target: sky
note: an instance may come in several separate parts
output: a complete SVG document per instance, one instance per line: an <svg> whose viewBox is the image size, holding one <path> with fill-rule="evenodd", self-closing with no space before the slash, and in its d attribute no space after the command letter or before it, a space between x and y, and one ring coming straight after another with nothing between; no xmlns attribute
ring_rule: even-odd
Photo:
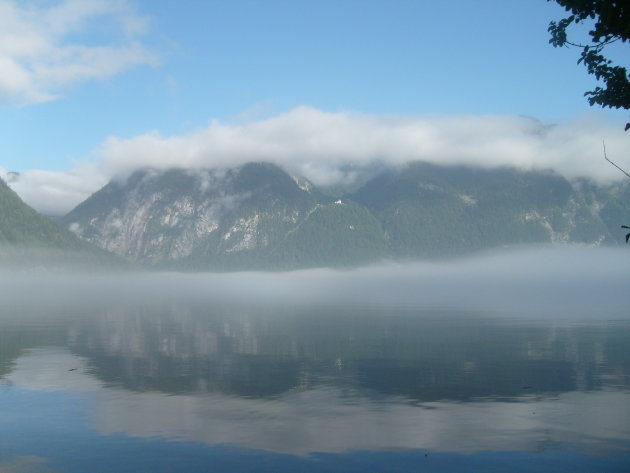
<svg viewBox="0 0 630 473"><path fill-rule="evenodd" d="M625 113L590 107L582 94L598 84L577 61L578 51L549 45L548 23L564 16L559 5L543 0L443 0L439 2L420 0L0 0L0 174L28 204L47 214L64 214L110 180L140 166L193 168L237 165L251 160L275 162L322 185L343 181L347 165L381 162L399 164L418 159L447 164L505 165L533 169L551 168L568 177L587 176L607 181L624 177L602 159L602 139L610 157L629 168ZM628 52L618 47L612 56L627 65Z"/></svg>

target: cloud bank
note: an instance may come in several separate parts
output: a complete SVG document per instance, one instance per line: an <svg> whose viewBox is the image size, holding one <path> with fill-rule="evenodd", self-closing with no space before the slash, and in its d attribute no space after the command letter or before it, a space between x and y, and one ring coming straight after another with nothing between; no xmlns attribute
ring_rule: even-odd
<svg viewBox="0 0 630 473"><path fill-rule="evenodd" d="M55 216L63 215L80 203L97 190L105 185L109 178L94 166L85 165L79 168L64 172L40 170L30 170L13 177L8 171L0 167L0 177L28 204L43 214Z"/></svg>
<svg viewBox="0 0 630 473"><path fill-rule="evenodd" d="M134 13L125 0L66 0L59 2L17 2L13 0L0 1L0 102L24 105L45 102L59 98L61 91L69 85L87 80L108 78L128 68L142 64L156 64L157 57L137 40L147 30L147 19ZM80 37L98 21L98 30L107 31L107 37L95 45L94 37Z"/></svg>
<svg viewBox="0 0 630 473"><path fill-rule="evenodd" d="M65 213L114 176L127 174L140 167L169 168L173 167L196 168L229 167L252 161L267 161L275 163L292 173L303 175L318 185L329 185L351 180L359 167L374 165L399 165L418 160L445 165L469 165L487 167L508 166L526 170L552 169L568 178L588 177L604 182L623 178L622 174L603 160L602 140L605 140L609 156L623 165L627 139L620 124L609 124L594 115L558 124L544 124L532 118L520 116L413 116L373 115L345 112L329 112L303 106L269 118L245 123L224 123L214 120L205 128L186 135L166 136L153 132L126 139L111 136L96 149L90 163L66 173L27 171L11 186L26 202L45 213Z"/></svg>

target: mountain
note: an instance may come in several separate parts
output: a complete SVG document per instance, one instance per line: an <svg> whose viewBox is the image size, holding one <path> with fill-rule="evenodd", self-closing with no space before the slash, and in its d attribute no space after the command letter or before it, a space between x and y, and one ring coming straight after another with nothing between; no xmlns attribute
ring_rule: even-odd
<svg viewBox="0 0 630 473"><path fill-rule="evenodd" d="M2 267L23 266L30 266L35 265L44 267L51 266L55 267L81 264L120 265L122 261L87 242L79 238L74 234L48 218L40 214L23 202L13 190L9 188L5 182L0 179L0 262Z"/></svg>
<svg viewBox="0 0 630 473"><path fill-rule="evenodd" d="M149 267L199 270L284 269L323 266L353 266L385 259L434 258L507 245L553 242L600 244L614 244L621 241L619 226L630 212L630 185L600 186L586 180L571 182L552 172L524 172L513 169L487 169L414 163L401 168L382 170L352 192L344 193L337 188L333 198L303 178L289 175L277 166L267 163L249 163L237 168L187 171L180 169L161 171L150 169L138 170L126 178L114 179L63 218L63 223L80 237L102 248Z"/></svg>
<svg viewBox="0 0 630 473"><path fill-rule="evenodd" d="M377 221L365 209L353 204L335 203L321 194L305 179L290 176L275 165L264 163L250 163L237 168L224 170L205 170L192 172L176 169L160 172L145 169L137 171L125 180L113 180L64 217L63 222L79 236L105 249L150 267L164 267L194 269L282 269L290 267L341 264L357 264L370 258L364 249L357 249L353 236L358 227L368 244L384 248L382 232Z"/></svg>
<svg viewBox="0 0 630 473"><path fill-rule="evenodd" d="M584 180L571 183L553 172L524 172L509 168L487 169L458 166L445 167L419 162L410 164L401 169L385 170L349 197L370 210L382 224L388 236L392 255L401 258L443 256L507 245L548 242L604 244L613 244L619 241L619 225L630 212L630 188L626 185L601 187Z"/></svg>

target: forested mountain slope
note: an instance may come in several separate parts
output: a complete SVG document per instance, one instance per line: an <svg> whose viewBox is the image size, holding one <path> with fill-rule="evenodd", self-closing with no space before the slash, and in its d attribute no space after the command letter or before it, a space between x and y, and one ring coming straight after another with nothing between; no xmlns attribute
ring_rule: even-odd
<svg viewBox="0 0 630 473"><path fill-rule="evenodd" d="M418 162L399 168L383 169L351 193L329 196L304 178L292 176L273 164L253 163L230 169L181 170L139 170L127 177L113 180L64 217L63 223L80 237L116 254L149 267L204 270L263 269L286 269L321 266L353 266L388 259L412 259L450 256L488 248L535 243L619 244L624 239L619 227L630 213L630 189L626 183L602 186L586 180L571 182L553 172L525 172L509 168L487 169L458 166L447 167Z"/></svg>

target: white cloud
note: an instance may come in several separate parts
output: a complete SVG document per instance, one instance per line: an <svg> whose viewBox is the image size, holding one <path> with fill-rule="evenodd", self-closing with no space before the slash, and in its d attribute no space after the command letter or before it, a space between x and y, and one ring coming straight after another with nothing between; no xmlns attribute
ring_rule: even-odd
<svg viewBox="0 0 630 473"><path fill-rule="evenodd" d="M411 161L420 160L447 165L463 164L487 167L510 166L528 170L552 169L568 178L584 176L601 181L609 181L625 177L603 159L602 142L605 138L609 157L616 158L623 166L628 139L620 125L607 124L595 115L555 125L544 124L532 118L517 116L383 116L344 112L332 113L308 107L299 107L282 114L261 120L233 124L213 121L205 128L190 134L166 137L154 132L127 139L110 137L95 151L91 165L65 173L34 171L27 172L12 186L27 202L40 210L56 207L55 213L66 212L113 176L128 173L140 167L168 168L172 167L203 168L234 166L251 161L269 161L284 167L287 171L305 176L317 184L330 184L352 179L357 166L376 164L401 165ZM53 192L64 194L66 200L57 200Z"/></svg>
<svg viewBox="0 0 630 473"><path fill-rule="evenodd" d="M489 167L512 166L524 169L553 169L569 178L588 176L601 180L611 180L620 176L616 170L602 160L602 140L606 139L608 150L621 156L627 139L620 127L605 124L593 116L557 125L546 125L531 118L519 116L379 116L348 113L330 113L307 107L299 107L281 115L244 124L232 125L214 121L206 129L184 136L163 137L158 133L151 133L128 139L109 138L100 149L102 164L109 174L123 173L141 166L151 166L159 168L231 166L250 161L272 161L321 185L346 178L341 169L350 165L381 163L399 165L415 159L443 164L465 164Z"/></svg>
<svg viewBox="0 0 630 473"><path fill-rule="evenodd" d="M8 182L9 186L28 204L40 212L47 215L63 215L76 206L94 192L107 183L107 177L93 166L86 165L68 172L33 170L26 171ZM7 180L6 174L0 167L0 178Z"/></svg>
<svg viewBox="0 0 630 473"><path fill-rule="evenodd" d="M137 38L147 30L147 19L134 13L124 0L64 0L56 3L22 2L3 0L0 4L0 71L0 102L20 104L32 104L56 99L66 86L82 81L107 78L133 66L141 64L155 64L157 60L155 55L139 43ZM81 44L78 38L88 27L96 25L109 32L107 39L98 44Z"/></svg>

